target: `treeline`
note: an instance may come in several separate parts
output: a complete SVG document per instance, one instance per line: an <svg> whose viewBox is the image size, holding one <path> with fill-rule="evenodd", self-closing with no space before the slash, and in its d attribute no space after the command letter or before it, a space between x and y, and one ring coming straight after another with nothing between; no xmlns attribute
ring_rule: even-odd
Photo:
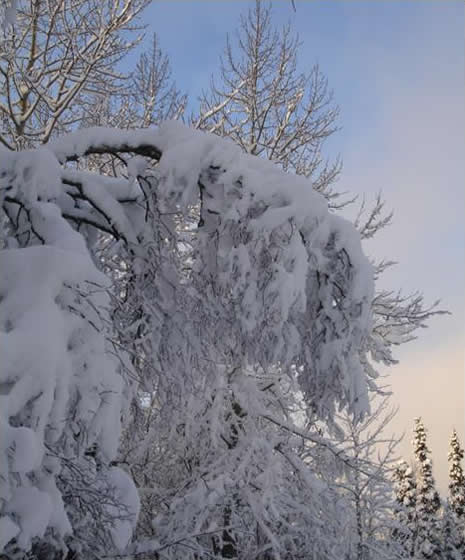
<svg viewBox="0 0 465 560"><path fill-rule="evenodd" d="M404 460L396 466L394 479L396 498L395 517L399 524L398 528L393 532L393 538L402 545L402 557L406 558L459 560L465 557L465 480L462 463L464 453L454 429L451 437L448 456L449 466L449 491L446 500L441 500L434 481L430 451L427 445L425 428L420 418L415 420L413 444L414 462L413 468Z"/></svg>

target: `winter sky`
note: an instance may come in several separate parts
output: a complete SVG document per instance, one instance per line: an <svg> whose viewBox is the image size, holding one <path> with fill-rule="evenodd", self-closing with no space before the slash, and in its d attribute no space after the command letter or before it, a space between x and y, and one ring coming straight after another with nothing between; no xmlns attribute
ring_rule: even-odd
<svg viewBox="0 0 465 560"><path fill-rule="evenodd" d="M400 263L384 276L382 287L409 292L420 290L429 303L439 298L452 315L435 318L417 340L401 348L397 353L400 363L385 374L393 390L393 403L401 408L391 427L398 433L407 432L400 450L405 458L410 458L413 417L422 416L428 429L437 479L443 492L447 486L447 448L451 429L455 427L464 443L465 407L464 359L465 339L465 232L464 167L465 141L464 78L464 1L295 1L296 13L290 0L274 0L274 21L279 25L290 21L303 42L300 54L301 70L309 69L316 61L327 77L341 111L340 124L343 128L327 143L327 156L341 155L345 164L339 186L341 190L366 194L371 201L381 189L388 204L395 212L393 225L365 247L370 254L396 260ZM170 57L178 87L189 94L193 103L218 68L218 58L224 46L226 33L233 33L241 13L245 13L252 2L240 0L207 1L203 0L161 0L153 3L144 17L149 33L156 30L163 49Z"/></svg>

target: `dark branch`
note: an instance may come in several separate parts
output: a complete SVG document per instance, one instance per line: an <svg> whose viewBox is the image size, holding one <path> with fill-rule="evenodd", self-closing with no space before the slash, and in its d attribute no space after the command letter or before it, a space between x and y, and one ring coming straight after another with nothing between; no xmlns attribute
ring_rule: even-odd
<svg viewBox="0 0 465 560"><path fill-rule="evenodd" d="M66 156L66 162L78 161L80 157L98 154L110 154L116 156L121 153L131 153L151 158L156 161L160 160L162 153L157 147L149 144L134 145L130 145L126 143L110 146L108 145L102 144L94 146L90 146L82 155L72 154Z"/></svg>

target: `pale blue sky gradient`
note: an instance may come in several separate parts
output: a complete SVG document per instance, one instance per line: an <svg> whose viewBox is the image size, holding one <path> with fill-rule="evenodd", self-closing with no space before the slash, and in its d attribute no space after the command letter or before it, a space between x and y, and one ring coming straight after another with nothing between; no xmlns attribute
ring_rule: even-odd
<svg viewBox="0 0 465 560"><path fill-rule="evenodd" d="M290 0L273 1L275 24L280 25L290 21L303 43L300 52L300 68L308 71L316 61L327 78L341 109L340 130L327 143L327 156L341 155L345 164L339 189L367 195L369 201L381 189L388 204L395 212L394 225L365 247L370 254L400 261L399 265L386 274L381 284L387 288L423 292L428 302L440 298L454 316L436 318L418 340L400 349L398 355L402 362L388 374L394 393L393 401L402 407L394 428L411 432L414 416L422 415L429 429L438 479L444 491L447 477L447 441L453 425L464 438L465 264L465 181L463 160L465 152L464 70L464 3L460 1L297 1L295 14ZM245 13L252 2L239 0L154 1L143 19L158 34L162 49L170 56L174 77L180 89L189 93L192 108L199 94L219 68L219 56L224 48L226 33L233 33L241 13ZM401 450L406 455L410 454L409 433Z"/></svg>

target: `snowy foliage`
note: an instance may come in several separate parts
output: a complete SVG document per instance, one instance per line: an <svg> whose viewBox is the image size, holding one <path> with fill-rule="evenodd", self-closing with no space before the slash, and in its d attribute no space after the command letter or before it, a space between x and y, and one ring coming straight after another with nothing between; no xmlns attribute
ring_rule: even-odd
<svg viewBox="0 0 465 560"><path fill-rule="evenodd" d="M449 503L446 503L444 507L441 519L441 527L442 537L441 541L442 547L442 557L448 560L463 560L465 551L465 537L463 523L455 516Z"/></svg>
<svg viewBox="0 0 465 560"><path fill-rule="evenodd" d="M287 175L269 163L243 154L229 143L172 122L156 130L126 132L95 128L66 136L42 149L14 153L2 152L3 258L8 273L2 277L2 335L8 360L2 370L2 398L8 397L8 408L2 406L2 461L9 474L3 489L2 516L8 548L27 549L45 537L54 546L64 546L63 536L75 534L68 542L77 550L86 533L101 532L92 540L124 548L139 509L128 479L111 465L135 375L156 397L159 414L153 429L164 424L174 463L188 465L189 481L181 501L173 500L157 527L172 536L215 531L214 519L223 526L213 545L222 548L235 541L252 519L262 533L264 545L281 551L307 548L288 530L309 515L317 525L318 513L309 508L305 515L289 503L289 466L305 492L316 493L320 483L295 462L296 431L284 396L299 389L307 414L329 418L338 403L359 416L368 410L367 391L360 350L371 328L372 268L362 253L358 234L350 224L328 212L327 204L305 179ZM139 154L128 167L129 178L111 178L79 170L72 162L83 155L102 152ZM39 491L48 505L38 522L31 508L25 509ZM87 487L89 496L72 493L76 482ZM104 485L110 503L93 499ZM159 162L156 167L146 170L141 155ZM287 531L279 536L285 509L289 518ZM198 207L198 224L188 221L194 207ZM118 316L118 305L133 310ZM119 523L118 539L110 528ZM115 261L126 271L118 275ZM239 510L227 505L241 503ZM103 520L102 530L94 521Z"/></svg>
<svg viewBox="0 0 465 560"><path fill-rule="evenodd" d="M155 37L130 76L117 71L119 61L140 41L139 16L148 0L59 0L51 2L17 0L0 6L15 6L1 22L0 71L6 82L0 91L1 143L14 151L0 152L1 268L9 271L0 283L1 354L8 357L0 378L1 420L0 459L5 478L0 480L0 547L11 557L51 560L68 548L72 559L130 554L140 558L279 558L331 560L357 557L363 535L365 553L388 555L381 504L386 493L384 463L368 457L369 442L347 442L334 419L342 408L357 430L368 424L368 393L376 390L376 363L395 364L391 348L410 339L436 310L425 307L421 295L406 297L388 291L375 294L373 282L389 263L372 266L361 253L360 244L390 222L380 197L367 217L362 211L353 226L330 212L342 205L334 188L341 162L325 163L320 148L336 127L337 108L318 66L307 75L297 74L298 41L289 28L273 31L270 8L259 2L241 22L241 61L228 43L220 85L204 96L199 115L190 120L196 128L231 137L228 142L169 122L158 129L126 130L180 117L187 101L172 82L169 62ZM127 547L138 518L134 542Z"/></svg>
<svg viewBox="0 0 465 560"><path fill-rule="evenodd" d="M450 444L450 448L448 456L449 464L449 476L450 480L449 487L449 502L456 516L463 519L465 518L465 478L463 470L462 463L464 456L464 451L460 444L456 431L454 430L451 437Z"/></svg>
<svg viewBox="0 0 465 560"><path fill-rule="evenodd" d="M450 469L450 493L448 499L442 503L435 488L432 472L432 464L428 457L430 453L426 443L426 431L420 418L415 419L415 428L413 444L416 463L416 471L415 475L405 461L400 462L394 472L394 480L396 492L396 506L394 510L396 526L392 534L392 542L400 544L403 551L402 557L409 557L417 559L452 560L459 560L463 559L465 539L463 511L460 506L460 495L464 492L461 462L463 455L455 430L452 434L449 453Z"/></svg>
<svg viewBox="0 0 465 560"><path fill-rule="evenodd" d="M415 421L413 447L414 454L418 469L417 474L417 488L416 503L418 535L417 542L417 550L420 558L435 558L438 553L440 548L439 537L440 532L439 525L439 518L438 513L441 506L439 495L436 489L432 471L432 463L429 457L430 452L426 443L426 430L420 418L416 418Z"/></svg>
<svg viewBox="0 0 465 560"><path fill-rule="evenodd" d="M448 457L449 463L449 494L446 508L444 525L448 548L452 551L454 551L457 558L462 558L465 554L465 480L462 463L464 456L464 451L460 444L457 433L454 429L451 437Z"/></svg>
<svg viewBox="0 0 465 560"><path fill-rule="evenodd" d="M86 504L86 491L90 497L96 485L113 484L105 467L115 455L119 441L120 421L125 399L120 362L110 356L106 340L108 296L104 292L110 283L94 264L82 236L64 219L56 201L61 189L61 170L55 157L47 149L0 154L2 171L0 185L4 212L4 248L1 252L0 302L2 371L0 380L1 418L0 460L2 467L1 500L2 522L10 528L5 544L15 537L10 554L17 548L27 551L33 542L45 535L58 547L63 546L63 537L71 532L71 518L92 515L86 507L99 509L99 499ZM80 497L73 496L76 483L80 489Z"/></svg>
<svg viewBox="0 0 465 560"><path fill-rule="evenodd" d="M217 74L206 93L202 94L199 111L191 120L195 127L229 138L245 152L271 161L284 170L310 178L314 189L324 195L331 209L337 210L356 202L357 196L349 197L337 190L336 184L343 164L339 159L333 162L325 161L323 149L326 141L337 129L338 109L326 79L317 64L307 73L300 73L298 60L300 41L289 25L279 28L274 25L272 15L272 3L256 0L255 5L241 18L237 32L232 38L228 36ZM397 362L392 350L412 340L430 317L445 312L437 308L439 301L427 307L420 292L406 295L390 290L376 292L372 303L373 327L365 342L364 352L371 354L376 362L391 366ZM380 231L390 225L393 213L386 211L384 202L379 194L372 208L368 210L363 199L354 224L363 240L372 238ZM363 366L371 384L371 388L375 390L377 374L370 361L364 360ZM374 266L376 279L395 262L382 260Z"/></svg>
<svg viewBox="0 0 465 560"><path fill-rule="evenodd" d="M394 509L397 526L393 531L393 540L401 544L405 557L412 557L416 549L417 535L417 524L416 501L417 488L414 473L405 460L401 460L397 465L394 472L394 480L396 496L396 505Z"/></svg>

